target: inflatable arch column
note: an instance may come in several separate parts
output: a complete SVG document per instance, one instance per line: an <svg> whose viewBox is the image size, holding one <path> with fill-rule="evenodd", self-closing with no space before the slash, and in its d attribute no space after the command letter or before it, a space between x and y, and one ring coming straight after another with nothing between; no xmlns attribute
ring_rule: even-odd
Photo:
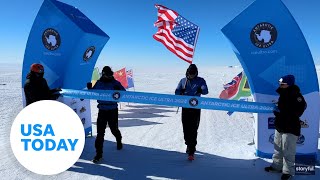
<svg viewBox="0 0 320 180"><path fill-rule="evenodd" d="M75 7L65 4L55 0L44 0L44 1L36 17L29 35L26 47L23 64L22 75L22 89L25 82L27 74L32 63L41 63L45 69L45 77L50 88L55 88L57 87L73 89L82 89L86 87L86 83L91 81L92 73L99 54L110 37L98 27L87 17ZM90 134L92 129L91 120L90 100L82 100L74 98L59 98L60 101L68 105L78 114L84 125L86 135Z"/></svg>
<svg viewBox="0 0 320 180"><path fill-rule="evenodd" d="M241 64L248 78L252 93L256 102L271 103L278 100L278 95L275 90L279 87L278 81L283 75L291 74L296 77L296 84L300 87L301 91L307 102L308 106L301 118L305 123L302 127L301 134L297 142L297 156L308 156L315 160L318 150L319 116L319 88L316 70L312 56L305 39L299 27L286 7L281 0L257 0L226 25L222 30L233 46L233 49ZM255 131L255 144L257 156L271 158L274 151L273 141L274 131L274 115L271 113L257 113L255 117L254 127ZM262 13L261 9L271 10Z"/></svg>

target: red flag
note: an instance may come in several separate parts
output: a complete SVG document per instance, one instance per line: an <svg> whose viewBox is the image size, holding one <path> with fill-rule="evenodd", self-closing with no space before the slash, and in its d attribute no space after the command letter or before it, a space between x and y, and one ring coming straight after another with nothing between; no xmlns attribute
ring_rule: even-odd
<svg viewBox="0 0 320 180"><path fill-rule="evenodd" d="M237 76L232 79L232 81L224 85L224 89L221 93L219 97L221 99L232 99L238 94L239 90L239 86L243 76L242 77L242 72L237 75Z"/></svg>
<svg viewBox="0 0 320 180"><path fill-rule="evenodd" d="M158 19L154 24L158 29L157 33L153 35L154 39L160 42L167 47L168 51L169 50L185 61L191 64L193 59L194 52L198 36L200 29L197 25L189 21L183 17L173 10L161 5L154 5L158 10Z"/></svg>
<svg viewBox="0 0 320 180"><path fill-rule="evenodd" d="M125 88L129 87L128 86L126 71L125 67L124 69L123 67L122 69L115 72L114 73L114 78L121 83L121 85Z"/></svg>

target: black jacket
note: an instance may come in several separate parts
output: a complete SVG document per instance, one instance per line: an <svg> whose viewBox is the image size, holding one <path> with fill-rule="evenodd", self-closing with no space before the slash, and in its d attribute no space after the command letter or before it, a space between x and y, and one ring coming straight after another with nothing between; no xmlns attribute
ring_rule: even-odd
<svg viewBox="0 0 320 180"><path fill-rule="evenodd" d="M295 85L293 85L286 88L279 88L275 91L281 96L279 96L278 105L279 112L273 112L276 116L275 121L275 126L277 131L281 133L289 133L293 134L297 136L300 136L301 127L299 118L303 113L307 106L306 102L300 91L299 87Z"/></svg>
<svg viewBox="0 0 320 180"><path fill-rule="evenodd" d="M47 81L42 77L35 77L35 76L32 72L27 75L27 79L24 85L24 89L26 102L26 106L34 102L42 100L53 100L57 98L57 96L52 93L54 93L58 91L56 89L50 90L48 86Z"/></svg>
<svg viewBox="0 0 320 180"><path fill-rule="evenodd" d="M110 77L112 78L104 78L104 76L102 76L96 83L92 89L107 90L115 90L126 91L124 87L123 87L119 81L115 80L113 76ZM97 100L98 104L98 108L102 110L107 110L116 109L118 106L117 102L100 100Z"/></svg>

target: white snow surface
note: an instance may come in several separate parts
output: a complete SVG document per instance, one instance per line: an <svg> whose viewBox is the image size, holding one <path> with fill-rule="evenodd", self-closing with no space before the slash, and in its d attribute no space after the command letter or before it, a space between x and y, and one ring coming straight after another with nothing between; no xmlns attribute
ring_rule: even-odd
<svg viewBox="0 0 320 180"><path fill-rule="evenodd" d="M10 144L10 129L15 118L22 109L21 64L1 64L0 69L0 115L1 119L0 124L0 178L5 180L14 179L152 179L156 180L165 179L187 179L191 180L206 179L221 179L225 180L238 179L257 179L261 180L280 179L281 174L267 173L262 169L270 164L271 160L255 157L255 149L253 143L253 114L236 112L231 116L227 116L226 111L202 110L200 126L198 132L198 138L197 151L193 162L188 161L185 152L186 147L184 143L181 119L181 108L177 114L177 107L171 107L131 103L122 103L119 112L119 127L123 137L124 148L120 151L116 150L115 139L108 128L106 132L104 146L104 158L101 164L93 164L91 161L95 154L94 143L96 134L97 102L91 100L93 131L93 137L88 137L81 157L74 165L66 171L56 175L50 176L39 175L31 172L18 163L12 152ZM150 92L168 94L173 94L178 83L185 73L184 68L175 71L161 70L153 72L134 71L135 90L141 92ZM222 89L222 85L228 82L241 71L241 67L224 67L199 67L199 76L205 78L209 88L209 93L207 97L218 97ZM316 175L304 176L295 176L294 179L320 179L319 160L316 167ZM320 146L318 146L318 160L320 155ZM320 71L318 67L317 71L318 75Z"/></svg>

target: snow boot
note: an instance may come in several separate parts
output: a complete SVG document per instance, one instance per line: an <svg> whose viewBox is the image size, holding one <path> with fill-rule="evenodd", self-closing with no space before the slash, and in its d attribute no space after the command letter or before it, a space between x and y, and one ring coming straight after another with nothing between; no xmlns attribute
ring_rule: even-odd
<svg viewBox="0 0 320 180"><path fill-rule="evenodd" d="M267 166L269 167L265 167L265 171L268 172L277 173L281 173L282 171L283 170L278 170L272 167L273 166Z"/></svg>
<svg viewBox="0 0 320 180"><path fill-rule="evenodd" d="M191 154L189 153L194 154L195 153L196 149L195 147L191 147L187 146L186 151L187 154Z"/></svg>
<svg viewBox="0 0 320 180"><path fill-rule="evenodd" d="M282 174L281 179L282 180L290 180L292 177L292 175L288 174Z"/></svg>
<svg viewBox="0 0 320 180"><path fill-rule="evenodd" d="M188 152L188 160L193 161L194 159L195 147L189 147L187 148Z"/></svg>
<svg viewBox="0 0 320 180"><path fill-rule="evenodd" d="M102 159L102 154L96 154L96 155L92 161L92 162L96 164L99 163Z"/></svg>
<svg viewBox="0 0 320 180"><path fill-rule="evenodd" d="M191 161L195 160L194 159L194 154L189 154L188 156L188 160Z"/></svg>
<svg viewBox="0 0 320 180"><path fill-rule="evenodd" d="M190 152L189 147L187 145L186 152L188 155Z"/></svg>
<svg viewBox="0 0 320 180"><path fill-rule="evenodd" d="M121 150L123 147L123 145L120 139L118 142L117 140L117 150Z"/></svg>

